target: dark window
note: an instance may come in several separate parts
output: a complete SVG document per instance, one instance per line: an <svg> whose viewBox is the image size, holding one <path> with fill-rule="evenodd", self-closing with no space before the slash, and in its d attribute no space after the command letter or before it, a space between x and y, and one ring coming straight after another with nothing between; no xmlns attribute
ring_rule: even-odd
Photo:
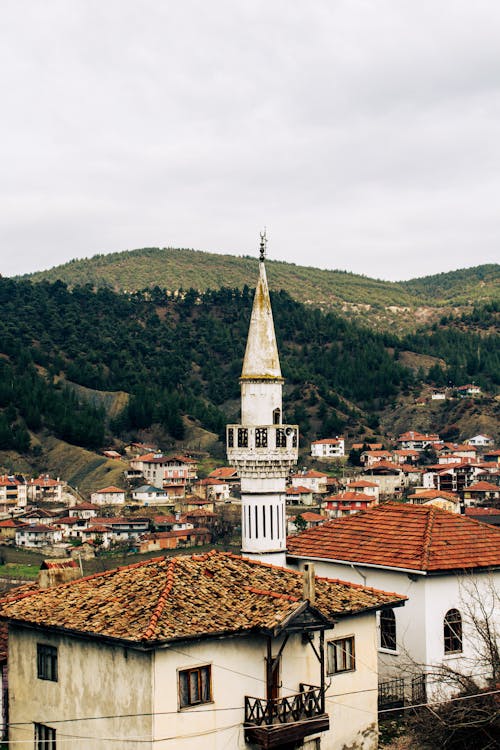
<svg viewBox="0 0 500 750"><path fill-rule="evenodd" d="M256 448L266 448L268 444L268 434L266 428L256 428L255 433L255 444Z"/></svg>
<svg viewBox="0 0 500 750"><path fill-rule="evenodd" d="M45 680L58 681L57 660L57 648L53 646L39 643L37 646L37 677Z"/></svg>
<svg viewBox="0 0 500 750"><path fill-rule="evenodd" d="M282 428L277 428L276 431L276 447L279 448L286 448L286 434L284 429Z"/></svg>
<svg viewBox="0 0 500 750"><path fill-rule="evenodd" d="M457 653L462 652L462 619L460 613L457 609L450 609L446 614L444 620L444 625L443 629L444 635L444 653Z"/></svg>
<svg viewBox="0 0 500 750"><path fill-rule="evenodd" d="M238 447L244 447L244 448L248 447L248 430L245 428L238 428Z"/></svg>
<svg viewBox="0 0 500 750"><path fill-rule="evenodd" d="M293 432L292 447L297 447L297 430L294 430Z"/></svg>
<svg viewBox="0 0 500 750"><path fill-rule="evenodd" d="M380 647L391 650L396 650L396 620L394 611L391 609L386 609L381 611L380 616Z"/></svg>
<svg viewBox="0 0 500 750"><path fill-rule="evenodd" d="M353 671L355 667L354 636L335 640L328 643L328 672L331 674L349 671Z"/></svg>
<svg viewBox="0 0 500 750"><path fill-rule="evenodd" d="M209 665L183 670L179 672L179 704L181 708L209 702L212 700L211 679L211 667Z"/></svg>
<svg viewBox="0 0 500 750"><path fill-rule="evenodd" d="M229 448L235 447L234 446L234 432L233 428L228 428L227 435L227 444Z"/></svg>
<svg viewBox="0 0 500 750"><path fill-rule="evenodd" d="M263 533L264 538L266 535L266 507L264 506L262 506L262 513Z"/></svg>
<svg viewBox="0 0 500 750"><path fill-rule="evenodd" d="M56 729L41 724L35 723L35 750L56 750Z"/></svg>
<svg viewBox="0 0 500 750"><path fill-rule="evenodd" d="M273 424L278 426L281 422L281 409L277 408L273 410Z"/></svg>

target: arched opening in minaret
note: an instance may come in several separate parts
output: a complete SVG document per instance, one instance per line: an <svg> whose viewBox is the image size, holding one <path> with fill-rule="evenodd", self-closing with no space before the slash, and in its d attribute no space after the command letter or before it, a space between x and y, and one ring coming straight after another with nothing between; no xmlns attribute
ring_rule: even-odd
<svg viewBox="0 0 500 750"><path fill-rule="evenodd" d="M281 408L277 408L273 410L273 425L277 425L281 424Z"/></svg>

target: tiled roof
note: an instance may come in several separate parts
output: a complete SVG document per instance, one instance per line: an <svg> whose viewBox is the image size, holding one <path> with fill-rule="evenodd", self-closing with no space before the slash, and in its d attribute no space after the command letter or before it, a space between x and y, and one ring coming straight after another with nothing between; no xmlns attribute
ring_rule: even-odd
<svg viewBox="0 0 500 750"><path fill-rule="evenodd" d="M376 487L380 486L377 483L371 482L367 480L357 480L355 481L349 481L347 484L348 487L352 488L352 487L356 488L363 487Z"/></svg>
<svg viewBox="0 0 500 750"><path fill-rule="evenodd" d="M460 498L455 494L451 492L441 491L428 489L430 490L422 490L408 496L410 500L411 499L420 499L433 500L439 498L447 499L453 502L458 503Z"/></svg>
<svg viewBox="0 0 500 750"><path fill-rule="evenodd" d="M3 604L0 615L15 621L135 642L151 643L263 630L273 631L289 617L302 609L302 575L297 572L225 553L213 551L207 554L172 558L160 557L73 581ZM344 582L317 578L316 583L316 607L327 618L346 616L387 605L402 603L405 597Z"/></svg>
<svg viewBox="0 0 500 750"><path fill-rule="evenodd" d="M349 517L331 520L319 527L304 532L288 540L288 551L291 556L339 560L357 563L424 571L439 571L500 566L500 530L479 523L460 515L442 510L434 506L406 504L386 504L367 509Z"/></svg>
<svg viewBox="0 0 500 750"><path fill-rule="evenodd" d="M492 492L492 491L496 492L500 492L500 487L491 483L484 481L479 481L466 488L466 491Z"/></svg>
<svg viewBox="0 0 500 750"><path fill-rule="evenodd" d="M118 493L123 494L124 490L119 488L115 486L108 486L108 487L98 490L93 494L114 494Z"/></svg>
<svg viewBox="0 0 500 750"><path fill-rule="evenodd" d="M89 502L82 502L80 503L70 507L69 510L73 511L74 510L82 510L80 511L89 510L100 510L99 506Z"/></svg>
<svg viewBox="0 0 500 750"><path fill-rule="evenodd" d="M209 477L228 478L232 478L237 477L237 470L233 467L220 467L213 470L209 475Z"/></svg>
<svg viewBox="0 0 500 750"><path fill-rule="evenodd" d="M301 478L301 477L308 478L325 478L328 476L325 474L312 469L296 474L292 474L292 479Z"/></svg>
<svg viewBox="0 0 500 750"><path fill-rule="evenodd" d="M343 441L343 438L324 438L326 439L321 439L313 441L312 441L311 445L317 445L324 444L326 445L331 444L333 445L338 444Z"/></svg>
<svg viewBox="0 0 500 750"><path fill-rule="evenodd" d="M349 491L345 491L340 493L336 495L329 496L326 500L326 502L331 501L361 501L374 502L374 496L362 493Z"/></svg>

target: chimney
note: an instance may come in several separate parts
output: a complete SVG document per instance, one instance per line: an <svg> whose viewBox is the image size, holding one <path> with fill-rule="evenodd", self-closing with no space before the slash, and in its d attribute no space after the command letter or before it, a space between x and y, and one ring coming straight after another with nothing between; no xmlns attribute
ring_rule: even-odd
<svg viewBox="0 0 500 750"><path fill-rule="evenodd" d="M305 563L303 573L303 599L308 600L311 606L314 606L315 602L315 578L314 563Z"/></svg>

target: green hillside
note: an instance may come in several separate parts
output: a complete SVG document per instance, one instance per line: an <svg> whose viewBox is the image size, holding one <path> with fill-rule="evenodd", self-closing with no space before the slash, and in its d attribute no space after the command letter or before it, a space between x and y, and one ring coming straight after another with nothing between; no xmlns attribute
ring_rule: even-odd
<svg viewBox="0 0 500 750"><path fill-rule="evenodd" d="M358 317L369 316L373 326L382 311L388 321L395 317L415 319L408 308L425 305L435 307L485 302L500 298L500 265L489 265L403 282L388 282L337 270L325 270L282 262L267 260L271 288L275 290L285 289L295 300L324 309L333 309ZM35 273L28 277L35 281L55 281L60 279L70 286L90 284L94 287L107 287L117 291L134 291L156 286L172 291L192 288L202 291L226 287L242 289L246 284L252 285L255 275L255 258L216 254L187 249L159 248L145 248L136 250L94 256L88 259L74 260L46 271ZM404 308L395 311L388 308Z"/></svg>

